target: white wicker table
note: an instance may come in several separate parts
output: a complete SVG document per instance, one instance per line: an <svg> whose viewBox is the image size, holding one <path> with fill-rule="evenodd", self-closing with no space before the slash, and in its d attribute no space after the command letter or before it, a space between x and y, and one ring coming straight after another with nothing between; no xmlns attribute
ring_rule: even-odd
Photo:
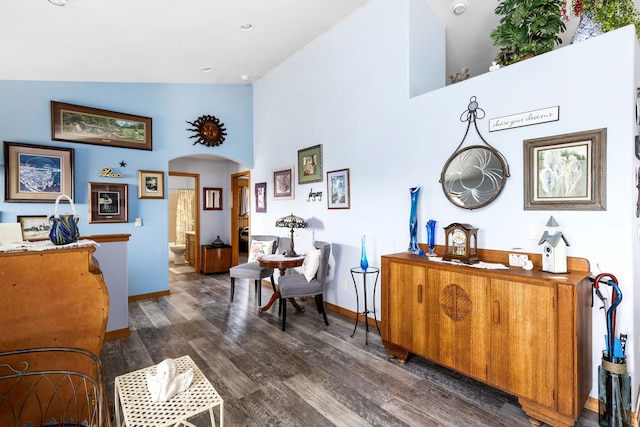
<svg viewBox="0 0 640 427"><path fill-rule="evenodd" d="M219 426L223 427L224 420L223 401L212 385L189 356L183 356L175 360L181 373L193 367L194 377L189 389L177 394L167 402L153 402L147 386L146 372L150 371L155 376L157 365L122 375L115 378L115 414L117 427L121 426L120 406L124 419L124 424L128 427L145 427L152 426L157 427L185 425L195 427L186 420L209 409L212 427L216 427L213 409L219 405L220 413Z"/></svg>

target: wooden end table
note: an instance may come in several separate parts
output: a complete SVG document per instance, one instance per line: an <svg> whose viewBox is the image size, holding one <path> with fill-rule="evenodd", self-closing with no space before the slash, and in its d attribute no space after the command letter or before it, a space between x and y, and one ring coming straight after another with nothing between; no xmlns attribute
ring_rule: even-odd
<svg viewBox="0 0 640 427"><path fill-rule="evenodd" d="M271 255L264 255L258 258L259 266L266 268L277 268L279 271L281 276L284 276L287 268L292 268L301 266L304 262L305 256L289 257L279 254L275 254ZM259 308L260 313L269 309L280 297L280 292L275 288L275 284L272 284L274 292L269 301L264 307ZM298 312L303 312L304 308L298 305L294 298L289 298L289 300Z"/></svg>

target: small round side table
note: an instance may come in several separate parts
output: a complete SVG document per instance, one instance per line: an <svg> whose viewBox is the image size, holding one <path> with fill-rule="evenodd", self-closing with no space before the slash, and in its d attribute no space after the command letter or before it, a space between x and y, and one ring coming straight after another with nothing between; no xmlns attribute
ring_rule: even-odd
<svg viewBox="0 0 640 427"><path fill-rule="evenodd" d="M365 272L361 267L355 267L350 269L356 294L356 321L353 332L351 336L352 338L354 336L358 325L360 315L364 315L365 328L366 332L365 339L365 344L368 345L368 340L369 326L368 322L369 318L368 315L371 311L368 310L367 295L367 275L375 275L373 286L373 310L374 318L378 332L381 336L377 320L375 306L375 300L376 288L379 275L379 269L375 267L368 267ZM359 302L359 296L356 275L362 275L364 298L364 310L361 312L358 311L360 307Z"/></svg>

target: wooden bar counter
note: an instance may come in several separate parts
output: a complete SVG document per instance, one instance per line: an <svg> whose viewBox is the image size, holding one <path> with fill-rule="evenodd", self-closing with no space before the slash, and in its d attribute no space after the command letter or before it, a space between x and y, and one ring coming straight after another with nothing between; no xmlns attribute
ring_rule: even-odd
<svg viewBox="0 0 640 427"><path fill-rule="evenodd" d="M101 271L93 257L95 250L93 242L84 240L70 245L55 246L49 242L38 242L37 248L0 252L0 323L2 330L0 337L0 351L41 347L75 347L100 355L105 334L109 308L109 296Z"/></svg>

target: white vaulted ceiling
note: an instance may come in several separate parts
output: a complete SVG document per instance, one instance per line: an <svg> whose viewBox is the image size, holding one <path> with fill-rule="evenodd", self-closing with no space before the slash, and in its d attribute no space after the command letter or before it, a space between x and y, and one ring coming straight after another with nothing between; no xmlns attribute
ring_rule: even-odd
<svg viewBox="0 0 640 427"><path fill-rule="evenodd" d="M65 81L240 84L254 82L319 36L372 0L69 0L65 6L54 6L46 0L1 0L0 5L0 80L42 80ZM494 0L464 0L468 5L463 15L455 16L451 11L452 0L425 0L445 24L447 49L447 75L468 66L472 76L486 72L498 49L491 44L489 33L498 24L498 18L493 12L498 2ZM253 24L254 30L247 32L241 31L240 26L247 23ZM567 26L575 28L575 19ZM211 68L211 72L203 72L202 68Z"/></svg>

